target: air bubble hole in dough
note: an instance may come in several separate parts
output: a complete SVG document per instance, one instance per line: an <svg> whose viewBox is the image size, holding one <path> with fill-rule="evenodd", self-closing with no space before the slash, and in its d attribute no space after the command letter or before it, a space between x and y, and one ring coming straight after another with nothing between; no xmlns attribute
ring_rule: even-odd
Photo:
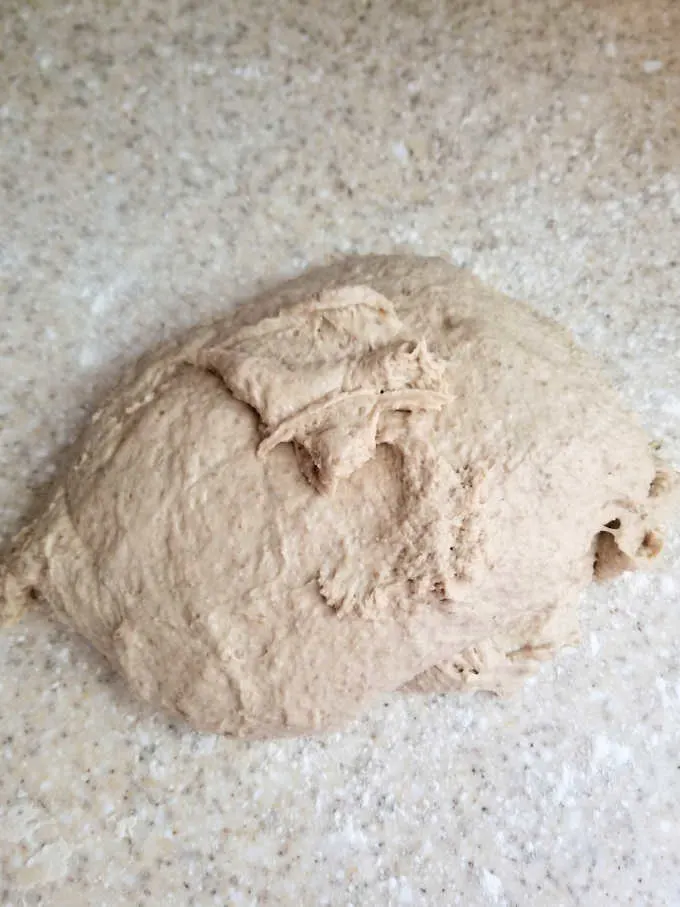
<svg viewBox="0 0 680 907"><path fill-rule="evenodd" d="M646 564L661 550L660 524L676 475L657 460L645 435L587 354L577 348L566 331L441 260L394 256L351 259L305 275L211 325L199 327L128 374L84 431L69 469L55 486L45 512L19 534L0 574L0 617L7 622L37 603L85 636L124 676L138 696L182 717L195 729L247 737L306 734L342 726L376 699L393 691L511 690L542 661L578 639L576 604L590 580Z"/></svg>

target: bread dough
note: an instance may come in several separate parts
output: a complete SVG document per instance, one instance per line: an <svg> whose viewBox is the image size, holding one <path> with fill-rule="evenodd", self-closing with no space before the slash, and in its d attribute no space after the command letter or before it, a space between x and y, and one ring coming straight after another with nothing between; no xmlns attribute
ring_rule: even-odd
<svg viewBox="0 0 680 907"><path fill-rule="evenodd" d="M661 549L657 524L674 476L656 460L643 431L623 408L591 359L576 347L566 331L441 260L396 256L356 258L310 273L211 325L202 327L134 369L86 428L71 468L56 485L46 512L17 538L0 580L2 616L6 621L37 600L86 637L121 672L138 695L182 716L196 729L247 737L305 734L341 726L374 699L391 691L507 690L563 645L577 642L577 595L594 577L644 564Z"/></svg>

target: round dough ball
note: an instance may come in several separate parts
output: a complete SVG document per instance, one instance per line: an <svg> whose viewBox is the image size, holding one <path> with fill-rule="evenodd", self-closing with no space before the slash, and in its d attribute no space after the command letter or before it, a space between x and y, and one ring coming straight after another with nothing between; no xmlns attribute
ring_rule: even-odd
<svg viewBox="0 0 680 907"><path fill-rule="evenodd" d="M441 260L396 256L353 259L307 274L164 350L130 373L84 431L73 466L56 486L47 511L18 537L4 573L3 615L7 620L36 599L93 643L141 697L184 717L194 728L246 737L304 734L340 726L377 697L395 690L509 689L541 660L577 638L575 601L594 573L618 572L656 555L660 546L655 523L672 477L656 463L645 436L586 354L577 348L566 331Z"/></svg>

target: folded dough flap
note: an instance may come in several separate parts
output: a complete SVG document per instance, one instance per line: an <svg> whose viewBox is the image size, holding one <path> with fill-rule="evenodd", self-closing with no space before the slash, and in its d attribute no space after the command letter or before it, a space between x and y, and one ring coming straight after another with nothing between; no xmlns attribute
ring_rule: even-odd
<svg viewBox="0 0 680 907"><path fill-rule="evenodd" d="M649 567L661 554L663 547L663 527L680 502L680 473L655 456L656 471L646 500L640 501L625 499L608 502L606 510L607 521L594 539L594 577L599 580L608 580L626 571Z"/></svg>
<svg viewBox="0 0 680 907"><path fill-rule="evenodd" d="M395 411L438 410L448 401L443 382L444 365L431 356L424 341L408 337L389 300L365 286L352 286L324 292L320 296L288 308L279 315L238 331L225 341L200 351L197 364L218 373L231 393L258 413L265 433L258 454L265 455L280 443L294 442L302 472L319 491L332 491L338 480L352 473L375 454L383 414Z"/></svg>

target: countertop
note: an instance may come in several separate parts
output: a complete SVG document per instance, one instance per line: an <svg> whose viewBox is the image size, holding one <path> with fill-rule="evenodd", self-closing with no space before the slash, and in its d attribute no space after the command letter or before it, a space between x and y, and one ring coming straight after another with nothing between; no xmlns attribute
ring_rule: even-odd
<svg viewBox="0 0 680 907"><path fill-rule="evenodd" d="M4 0L0 14L0 531L11 534L96 399L128 362L153 343L229 307L271 282L343 253L400 250L442 255L572 328L582 344L603 358L619 388L674 465L680 465L680 7L671 0L577 2L382 0L367 2L116 0ZM680 905L680 536L669 535L664 569L591 589L582 601L583 644L551 664L514 699L438 697L386 699L344 732L320 739L250 744L195 734L138 704L88 646L38 613L0 635L0 903L14 907L99 905L361 905L533 905Z"/></svg>

